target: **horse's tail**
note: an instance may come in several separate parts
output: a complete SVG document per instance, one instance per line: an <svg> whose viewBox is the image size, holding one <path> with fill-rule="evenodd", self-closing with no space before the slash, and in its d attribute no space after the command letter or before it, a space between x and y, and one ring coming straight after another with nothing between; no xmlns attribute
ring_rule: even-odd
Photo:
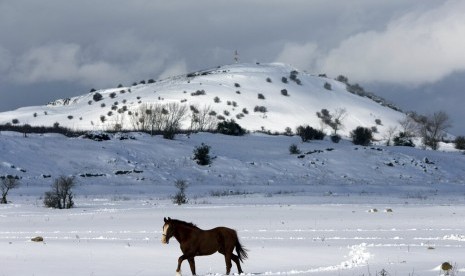
<svg viewBox="0 0 465 276"><path fill-rule="evenodd" d="M236 247L236 252L240 261L242 262L246 259L248 258L247 249L243 247L238 238L236 240L236 244L235 249Z"/></svg>

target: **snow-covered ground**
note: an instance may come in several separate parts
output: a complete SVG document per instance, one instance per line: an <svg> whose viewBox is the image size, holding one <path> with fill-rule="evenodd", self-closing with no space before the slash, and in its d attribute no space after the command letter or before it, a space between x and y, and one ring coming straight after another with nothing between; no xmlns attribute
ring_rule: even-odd
<svg viewBox="0 0 465 276"><path fill-rule="evenodd" d="M82 138L69 138L53 134L40 135L30 134L26 139L20 133L2 132L0 136L0 175L21 176L21 186L9 192L10 205L0 205L0 276L59 275L174 275L177 259L181 254L176 240L165 246L160 241L164 216L193 222L205 230L220 225L237 229L242 243L251 251L243 266L246 275L379 275L383 270L392 275L441 275L439 268L443 262L450 262L460 275L465 267L465 155L442 144L443 151L435 151L377 145L366 147L356 146L345 140L336 145L329 140L301 143L298 137L274 136L255 134L237 137L203 133L177 136L173 141L138 133L127 134L135 139L119 140L117 135L110 141L98 142ZM75 198L76 208L69 210L44 209L41 197L59 175L76 176ZM222 254L196 258L198 275L220 275L226 271ZM199 166L192 159L193 149L203 143L210 145L213 162L210 166ZM189 185L187 192L189 203L181 206L173 205L170 198L176 191L173 183L178 179L186 180ZM290 155L288 148L291 143L297 144L303 154ZM36 236L44 236L44 242L35 243L29 240ZM183 275L191 275L186 261L183 265Z"/></svg>
<svg viewBox="0 0 465 276"><path fill-rule="evenodd" d="M245 196L248 203L244 203L243 196L235 196L225 199L203 198L192 204L177 206L166 200L143 198L113 199L109 197L79 198L76 202L77 208L69 210L54 210L43 208L41 202L32 198L11 197L15 203L0 206L0 275L16 276L29 275L41 276L58 275L174 275L178 257L182 254L175 239L168 246L160 243L164 216L195 222L200 228L207 229L220 225L232 227L238 231L241 241L249 251L249 257L242 266L246 275L378 275L383 270L389 273L384 275L442 275L438 266L447 261L454 265L457 276L465 266L465 205L452 203L439 205L402 203L394 204L311 204L293 203L293 197L283 196L279 199L285 203L255 204L255 196ZM198 275L220 275L225 272L224 257L219 254L196 258ZM183 275L191 275L186 261L182 267ZM30 238L42 235L44 242L32 242ZM238 272L234 266L232 272Z"/></svg>

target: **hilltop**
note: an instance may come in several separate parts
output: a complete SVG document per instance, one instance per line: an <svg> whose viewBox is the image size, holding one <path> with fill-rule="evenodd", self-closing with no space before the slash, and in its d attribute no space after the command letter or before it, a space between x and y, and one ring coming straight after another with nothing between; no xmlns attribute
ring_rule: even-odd
<svg viewBox="0 0 465 276"><path fill-rule="evenodd" d="M406 115L370 98L347 92L347 84L322 76L315 76L283 64L233 64L159 80L150 79L134 83L130 86L119 85L115 88L95 90L73 98L59 99L43 106L24 107L13 111L0 113L0 124L28 124L32 126L51 126L55 124L75 130L111 130L115 129L138 130L141 126L136 126L139 119L134 117L144 112L141 107L149 105L166 105L170 103L177 103L188 108L188 114L181 123L184 129L190 129L193 112L208 110L209 117L217 121L233 119L248 131L260 131L283 132L287 127L294 130L297 126L307 124L315 128L324 128L316 113L324 109L333 114L339 110L346 110L340 135L347 136L356 126L376 127L375 138L382 139L388 129L399 125L399 121ZM324 129L329 134L331 129Z"/></svg>

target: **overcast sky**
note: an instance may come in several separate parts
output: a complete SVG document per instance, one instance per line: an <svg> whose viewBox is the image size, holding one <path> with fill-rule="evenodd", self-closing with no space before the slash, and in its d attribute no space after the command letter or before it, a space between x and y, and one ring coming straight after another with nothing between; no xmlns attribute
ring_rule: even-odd
<svg viewBox="0 0 465 276"><path fill-rule="evenodd" d="M42 105L52 100L86 93L92 88L114 87L120 83L129 84L143 79L156 78L232 63L234 51L238 50L241 62L284 62L311 73L325 73L331 77L346 75L351 83L357 83L405 109L425 114L441 110L446 111L452 119L452 133L465 136L465 125L462 120L465 116L465 20L465 0L394 0L384 1L362 0L223 0L164 0L107 0L103 1L87 0L0 0L0 112L28 105Z"/></svg>

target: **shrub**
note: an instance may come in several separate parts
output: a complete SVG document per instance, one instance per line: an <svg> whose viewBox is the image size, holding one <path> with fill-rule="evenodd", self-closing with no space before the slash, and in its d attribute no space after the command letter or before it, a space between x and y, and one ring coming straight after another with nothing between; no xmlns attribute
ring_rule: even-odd
<svg viewBox="0 0 465 276"><path fill-rule="evenodd" d="M12 124L19 124L19 120L15 118L16 119L12 119Z"/></svg>
<svg viewBox="0 0 465 276"><path fill-rule="evenodd" d="M141 84L146 84L145 80L142 80L138 83Z"/></svg>
<svg viewBox="0 0 465 276"><path fill-rule="evenodd" d="M95 94L94 92L93 99L93 100L97 102L98 101L99 101L103 99L103 97L100 93L96 92Z"/></svg>
<svg viewBox="0 0 465 276"><path fill-rule="evenodd" d="M331 135L331 141L335 143L339 143L341 139L341 136L337 134L335 135Z"/></svg>
<svg viewBox="0 0 465 276"><path fill-rule="evenodd" d="M45 206L51 208L64 209L68 209L74 206L73 198L73 194L71 190L75 185L75 179L72 177L61 176L57 179L56 179L52 185L51 190L45 193L44 202Z"/></svg>
<svg viewBox="0 0 465 276"><path fill-rule="evenodd" d="M236 83L233 85L237 88L241 87L240 86L240 84Z"/></svg>
<svg viewBox="0 0 465 276"><path fill-rule="evenodd" d="M258 112L265 113L267 112L267 108L264 106L255 106L254 108L254 112Z"/></svg>
<svg viewBox="0 0 465 276"><path fill-rule="evenodd" d="M263 94L259 93L258 94L258 99L263 99L264 101L265 97Z"/></svg>
<svg viewBox="0 0 465 276"><path fill-rule="evenodd" d="M216 103L220 103L221 102L219 97L217 96L214 97L214 102Z"/></svg>
<svg viewBox="0 0 465 276"><path fill-rule="evenodd" d="M272 83L272 82L271 78L267 77L266 80L268 83Z"/></svg>
<svg viewBox="0 0 465 276"><path fill-rule="evenodd" d="M107 104L103 103L101 105L102 108L106 107L106 105Z"/></svg>
<svg viewBox="0 0 465 276"><path fill-rule="evenodd" d="M35 113L34 112L33 117L37 117L38 115L39 114Z"/></svg>
<svg viewBox="0 0 465 276"><path fill-rule="evenodd" d="M211 158L209 154L210 150L210 146L206 145L203 142L202 144L194 149L193 154L194 152L193 160L195 160L196 161L198 165L202 165L203 166L211 164Z"/></svg>
<svg viewBox="0 0 465 276"><path fill-rule="evenodd" d="M248 110L245 108L243 108L242 111L242 113L247 114L249 114Z"/></svg>
<svg viewBox="0 0 465 276"><path fill-rule="evenodd" d="M233 120L232 119L228 121L223 121L217 124L217 131L220 133L227 135L237 136L241 136L245 134L246 131L238 124Z"/></svg>
<svg viewBox="0 0 465 276"><path fill-rule="evenodd" d="M348 78L342 75L339 75L336 79L337 81L347 84L348 82Z"/></svg>
<svg viewBox="0 0 465 276"><path fill-rule="evenodd" d="M373 134L371 129L359 126L357 128L352 131L351 132L352 141L355 145L359 145L366 146L370 144L373 139Z"/></svg>
<svg viewBox="0 0 465 276"><path fill-rule="evenodd" d="M297 145L296 144L292 144L289 146L289 150L290 154L300 154L301 152Z"/></svg>
<svg viewBox="0 0 465 276"><path fill-rule="evenodd" d="M330 83L326 82L325 81L324 88L328 90L332 90L332 87Z"/></svg>
<svg viewBox="0 0 465 276"><path fill-rule="evenodd" d="M282 79L281 79L283 83L288 83L288 81L286 77L282 77Z"/></svg>
<svg viewBox="0 0 465 276"><path fill-rule="evenodd" d="M381 119L375 119L375 123L378 125L382 125Z"/></svg>
<svg viewBox="0 0 465 276"><path fill-rule="evenodd" d="M96 91L96 89L92 88L90 91L90 93L92 93Z"/></svg>
<svg viewBox="0 0 465 276"><path fill-rule="evenodd" d="M113 92L109 94L110 98L112 98L112 99L116 97L116 92Z"/></svg>
<svg viewBox="0 0 465 276"><path fill-rule="evenodd" d="M282 89L281 92L282 95L285 96L289 96L288 93L287 89Z"/></svg>
<svg viewBox="0 0 465 276"><path fill-rule="evenodd" d="M402 146L415 147L415 145L411 139L409 135L408 136L406 132L400 132L398 135L393 138L394 146Z"/></svg>
<svg viewBox="0 0 465 276"><path fill-rule="evenodd" d="M206 95L206 94L205 90L198 90L196 91L192 93L191 92L191 96L193 96Z"/></svg>
<svg viewBox="0 0 465 276"><path fill-rule="evenodd" d="M106 119L104 115L102 115L100 116L100 120L103 124L106 120Z"/></svg>
<svg viewBox="0 0 465 276"><path fill-rule="evenodd" d="M223 113L225 116L229 116L230 114L231 113L227 110L224 110Z"/></svg>
<svg viewBox="0 0 465 276"><path fill-rule="evenodd" d="M73 117L72 115L68 115L67 117L70 121L71 119L72 121Z"/></svg>
<svg viewBox="0 0 465 276"><path fill-rule="evenodd" d="M122 88L124 86L122 84L118 84L117 88Z"/></svg>
<svg viewBox="0 0 465 276"><path fill-rule="evenodd" d="M455 147L455 148L461 150L465 150L465 136L457 136L455 140L454 139Z"/></svg>
<svg viewBox="0 0 465 276"><path fill-rule="evenodd" d="M175 196L174 195L172 199L174 203L179 205L188 203L188 201L185 191L187 189L188 185L186 181L182 180L178 180L175 182L175 186L178 190L178 191Z"/></svg>
<svg viewBox="0 0 465 276"><path fill-rule="evenodd" d="M284 134L287 136L293 136L293 132L291 128L290 127L286 127L285 130Z"/></svg>
<svg viewBox="0 0 465 276"><path fill-rule="evenodd" d="M306 142L310 140L323 140L325 136L325 134L323 131L317 130L307 125L308 126L301 126L297 127L296 132L297 135L301 137L302 142Z"/></svg>
<svg viewBox="0 0 465 276"><path fill-rule="evenodd" d="M154 79L150 79L146 82L150 83L148 84L155 83L155 80Z"/></svg>

